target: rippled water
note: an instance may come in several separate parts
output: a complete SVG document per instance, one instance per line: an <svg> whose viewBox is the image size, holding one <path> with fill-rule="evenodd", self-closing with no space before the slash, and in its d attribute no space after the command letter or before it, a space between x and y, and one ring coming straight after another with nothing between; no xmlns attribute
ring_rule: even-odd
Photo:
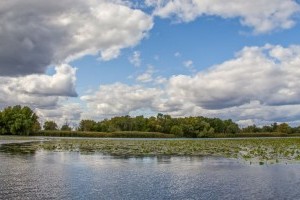
<svg viewBox="0 0 300 200"><path fill-rule="evenodd" d="M0 153L0 199L300 199L300 164L250 165L237 160L220 158L204 157L159 157L125 158L105 156L98 154L83 154L76 152L50 152L40 151L33 154L16 155L5 153Z"/></svg>

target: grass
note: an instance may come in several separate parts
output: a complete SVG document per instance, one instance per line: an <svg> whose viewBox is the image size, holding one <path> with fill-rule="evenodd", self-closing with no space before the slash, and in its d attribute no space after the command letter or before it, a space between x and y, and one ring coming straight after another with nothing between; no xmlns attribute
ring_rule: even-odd
<svg viewBox="0 0 300 200"><path fill-rule="evenodd" d="M95 153L93 152L116 156L158 156L162 155L183 156L218 156L230 158L237 158L252 162L273 163L291 161L300 161L300 138L270 138L248 139L227 139L205 140L134 140L130 139L124 140L114 139L71 139L64 138L47 141L37 142L14 145L10 144L0 146L0 151L11 153L9 152L31 153L39 150L52 151L75 151L83 153Z"/></svg>
<svg viewBox="0 0 300 200"><path fill-rule="evenodd" d="M206 133L205 138L252 138L269 137L300 137L300 133L286 134L288 133L267 132L263 132L261 133L246 133L228 134L207 134Z"/></svg>
<svg viewBox="0 0 300 200"><path fill-rule="evenodd" d="M64 137L80 137L107 138L172 138L176 137L175 135L156 132L148 132L132 131L128 131L106 132L93 132L73 131L40 131L36 133L32 133L31 136L41 136ZM222 133L206 134L202 137L205 138L243 138L248 137L246 138L257 137L300 137L300 133L289 134L283 133L271 133L265 132L267 133L248 133L226 134Z"/></svg>
<svg viewBox="0 0 300 200"><path fill-rule="evenodd" d="M167 134L155 132L144 132L132 131L112 132L92 132L72 131L39 131L38 133L32 134L30 135L35 136L43 136L62 137L91 137L96 138L94 137L101 138L171 138L176 137L172 134Z"/></svg>
<svg viewBox="0 0 300 200"><path fill-rule="evenodd" d="M0 141L3 140L3 141L12 140L12 141L16 140L20 141L18 140L25 140L23 141L35 139L37 140L37 138L33 137L23 136L7 135L0 135Z"/></svg>

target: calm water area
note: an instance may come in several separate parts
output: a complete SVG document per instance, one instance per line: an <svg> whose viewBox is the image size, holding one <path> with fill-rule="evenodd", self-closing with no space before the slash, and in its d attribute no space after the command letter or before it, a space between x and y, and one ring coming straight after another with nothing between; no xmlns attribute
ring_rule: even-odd
<svg viewBox="0 0 300 200"><path fill-rule="evenodd" d="M39 151L28 154L18 154L6 152L0 152L0 199L300 199L300 164L294 163L280 163L269 165L250 164L240 160L215 157L178 157L174 156L146 157L113 157L97 153L89 154L83 154L79 152L58 152Z"/></svg>

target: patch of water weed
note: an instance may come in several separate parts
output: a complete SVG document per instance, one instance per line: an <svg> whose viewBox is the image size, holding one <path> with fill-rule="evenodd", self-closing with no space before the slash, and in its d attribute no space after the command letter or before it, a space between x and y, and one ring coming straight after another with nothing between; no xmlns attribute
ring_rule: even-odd
<svg viewBox="0 0 300 200"><path fill-rule="evenodd" d="M37 143L38 142L29 142L25 143L14 143L4 144L0 145L0 152L7 153L15 155L20 154L33 154L39 149Z"/></svg>
<svg viewBox="0 0 300 200"><path fill-rule="evenodd" d="M232 140L212 140L208 141L204 140L176 140L172 141L162 140L157 140L153 141L149 140L138 141L134 140L70 140L63 141L65 140L46 142L41 145L41 147L47 150L49 145L55 144L56 149L67 150L91 151L117 155L127 155L131 156L138 155L183 155L190 156L188 155L222 156L234 158L243 158L249 160L253 159L266 160L275 160L281 159L292 160L299 159L299 154L296 154L296 150L300 148L300 139L296 138L282 139L254 139Z"/></svg>
<svg viewBox="0 0 300 200"><path fill-rule="evenodd" d="M300 160L299 150L300 148L300 138L261 138L257 139L248 139L204 140L126 140L80 139L60 139L35 143L7 146L2 147L2 151L6 148L5 152L21 152L34 153L35 151L40 149L48 151L73 151L108 154L118 156L157 156L170 155L193 156L220 156L230 158L237 158L255 162L255 161L262 162L275 161L274 164L283 160L292 161L296 161Z"/></svg>

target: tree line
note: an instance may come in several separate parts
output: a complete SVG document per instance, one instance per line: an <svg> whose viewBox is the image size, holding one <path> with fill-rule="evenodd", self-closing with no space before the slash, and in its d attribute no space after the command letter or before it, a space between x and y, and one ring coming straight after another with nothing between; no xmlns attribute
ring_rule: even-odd
<svg viewBox="0 0 300 200"><path fill-rule="evenodd" d="M218 118L194 117L174 118L169 115L166 115L159 113L156 117L152 116L148 118L141 115L136 117L126 116L113 117L113 118L97 122L93 120L81 120L78 127L78 131L90 131L103 132L126 131L156 132L166 133L169 134L173 134L179 137L197 137L204 134L225 133L236 133L240 131L238 125L231 120L222 120Z"/></svg>
<svg viewBox="0 0 300 200"><path fill-rule="evenodd" d="M282 123L278 124L279 123L274 123L270 125L264 125L266 126L259 127L255 125L251 125L241 129L241 132L244 133L281 133L291 134L296 133L300 133L300 126L295 127L291 127L290 125L286 123Z"/></svg>
<svg viewBox="0 0 300 200"><path fill-rule="evenodd" d="M101 121L97 121L89 119L81 120L75 131L90 132L105 132L128 131L153 132L159 132L169 134L173 134L179 137L203 137L215 134L225 134L248 133L259 133L266 132L270 133L274 132L279 133L300 133L300 127L291 127L286 123L279 124L275 123L267 126L259 127L253 125L243 128L239 128L238 124L237 124L230 119L224 120L217 118L209 118L201 116L176 118L169 115L159 113L155 118L154 116L148 117L140 116L132 117L127 115L123 116L114 117L110 119L105 119ZM30 133L34 133L39 131L43 128L44 130L51 131L59 130L64 131L71 131L72 129L67 122L60 129L55 121L45 121L42 128L38 120L38 117L29 107L17 105L18 106L8 107L0 112L0 134L15 135L30 135Z"/></svg>

